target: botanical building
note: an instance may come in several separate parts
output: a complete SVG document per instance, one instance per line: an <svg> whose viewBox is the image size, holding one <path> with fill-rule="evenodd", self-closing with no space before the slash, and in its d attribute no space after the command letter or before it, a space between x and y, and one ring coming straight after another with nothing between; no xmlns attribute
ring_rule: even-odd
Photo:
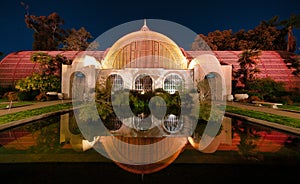
<svg viewBox="0 0 300 184"><path fill-rule="evenodd" d="M60 54L73 61L71 65L62 65L62 92L66 98L78 98L72 96L72 87L84 94L89 92L85 90L92 89L98 80L107 80L114 81L114 89L131 89L143 92L160 88L172 93L180 89L182 90L190 88L198 81L205 78L210 80L213 95L212 99L222 99L232 93L232 71L239 68L238 59L238 55L243 51L191 51L185 50L178 45L172 40L163 34L151 30L145 25L139 30L128 34L122 37L118 40L109 48L104 51L41 51L53 56ZM260 70L259 77L270 77L276 81L285 82L287 90L299 89L300 83L300 78L292 73L294 71L286 61L293 55L291 53L275 51L262 51L258 66ZM40 51L21 51L8 54L0 63L0 87L13 87L17 81L39 70L38 64L30 61L30 56L35 52L42 52ZM77 96L84 96L77 92ZM74 82L77 86L73 85Z"/></svg>

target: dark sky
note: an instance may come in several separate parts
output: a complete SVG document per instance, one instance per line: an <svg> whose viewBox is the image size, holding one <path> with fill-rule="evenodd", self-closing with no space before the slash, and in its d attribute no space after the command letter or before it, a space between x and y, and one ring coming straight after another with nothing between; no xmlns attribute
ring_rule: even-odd
<svg viewBox="0 0 300 184"><path fill-rule="evenodd" d="M177 1L150 0L128 1L125 0L118 2L111 0L104 1L100 0L22 0L25 4L29 5L29 13L37 16L44 15L48 15L53 12L57 12L61 18L65 20L65 27L78 29L84 26L95 38L111 28L130 21L146 19L160 19L174 22L190 29L196 33L206 34L214 31L218 29L221 30L231 29L235 32L241 29L247 30L255 28L262 20L268 20L277 14L281 20L288 19L291 14L300 14L300 0L262 0L240 1L236 0L228 1L215 1L211 0L201 1L191 1L187 0ZM11 52L23 50L32 50L33 30L26 27L24 20L25 8L20 4L21 0L2 0L0 3L0 26L0 51L5 53L5 55ZM297 47L300 48L300 29L293 31L299 43Z"/></svg>

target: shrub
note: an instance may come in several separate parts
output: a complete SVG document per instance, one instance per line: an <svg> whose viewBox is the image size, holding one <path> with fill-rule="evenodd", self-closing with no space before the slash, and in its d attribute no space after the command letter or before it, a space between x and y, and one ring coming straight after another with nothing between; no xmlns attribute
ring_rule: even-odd
<svg viewBox="0 0 300 184"><path fill-rule="evenodd" d="M21 91L17 93L17 96L18 100L23 101L30 101L35 100L35 98L39 93L39 91L35 90L37 91Z"/></svg>
<svg viewBox="0 0 300 184"><path fill-rule="evenodd" d="M277 97L284 96L287 94L284 87L284 83L280 82L277 82L270 78L258 78L260 79L256 79L249 81L247 81L247 84L245 88L248 92L250 94L260 94L261 96L262 97L258 96L263 100L268 101L276 101ZM257 96L259 95L254 95Z"/></svg>
<svg viewBox="0 0 300 184"><path fill-rule="evenodd" d="M46 94L44 93L40 93L36 96L36 100L39 101L47 101L48 99Z"/></svg>
<svg viewBox="0 0 300 184"><path fill-rule="evenodd" d="M293 102L289 96L281 96L283 97L278 97L276 101L280 102L286 105L293 105Z"/></svg>
<svg viewBox="0 0 300 184"><path fill-rule="evenodd" d="M250 96L249 101L249 102L256 101L262 101L260 100L262 99L257 96Z"/></svg>
<svg viewBox="0 0 300 184"><path fill-rule="evenodd" d="M15 87L17 89L21 91L29 91L27 92L38 90L41 92L47 92L51 91L58 92L60 91L61 83L60 78L54 75L46 75L34 74L18 81Z"/></svg>

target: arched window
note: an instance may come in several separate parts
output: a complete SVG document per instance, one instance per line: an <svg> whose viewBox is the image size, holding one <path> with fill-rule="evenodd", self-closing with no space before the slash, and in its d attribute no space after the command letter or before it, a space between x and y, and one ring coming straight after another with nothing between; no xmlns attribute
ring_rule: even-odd
<svg viewBox="0 0 300 184"><path fill-rule="evenodd" d="M183 125L183 121L177 116L173 114L170 114L165 117L162 125L165 131L167 131L169 133L176 133L180 131L182 129Z"/></svg>
<svg viewBox="0 0 300 184"><path fill-rule="evenodd" d="M164 84L163 89L171 94L173 94L177 91L181 91L182 90L183 82L181 77L177 74L172 74L168 76L167 76L164 81Z"/></svg>
<svg viewBox="0 0 300 184"><path fill-rule="evenodd" d="M142 92L152 91L152 78L148 75L140 75L136 78L135 83L135 90Z"/></svg>
<svg viewBox="0 0 300 184"><path fill-rule="evenodd" d="M111 88L112 91L116 91L124 89L123 88L123 80L121 76L116 74L113 74L109 76L107 80L107 85L106 83L107 88Z"/></svg>

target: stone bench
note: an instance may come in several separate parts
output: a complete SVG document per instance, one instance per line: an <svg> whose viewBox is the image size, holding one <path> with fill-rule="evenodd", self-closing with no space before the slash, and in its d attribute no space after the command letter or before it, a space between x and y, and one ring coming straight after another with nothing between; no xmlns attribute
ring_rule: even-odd
<svg viewBox="0 0 300 184"><path fill-rule="evenodd" d="M262 106L262 104L269 105L271 105L271 107L277 109L278 107L278 105L284 105L281 103L268 102L260 101L252 101L252 103L256 104L258 106Z"/></svg>

